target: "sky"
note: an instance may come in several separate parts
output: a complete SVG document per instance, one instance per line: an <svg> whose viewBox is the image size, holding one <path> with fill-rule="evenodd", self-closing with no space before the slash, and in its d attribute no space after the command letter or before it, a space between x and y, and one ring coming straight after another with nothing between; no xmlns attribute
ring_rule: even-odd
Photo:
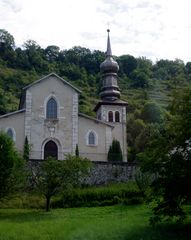
<svg viewBox="0 0 191 240"><path fill-rule="evenodd" d="M4 29L14 36L15 42L17 47L21 47L28 39L36 41L41 47L45 48L50 45L54 45L59 46L61 50L65 49L69 49L75 46L79 46L95 50L106 51L107 28L110 27L110 34L112 50L113 55L118 56L129 54L135 57L146 57L154 62L161 59L169 59L171 60L180 59L186 62L191 61L191 0L0 0L0 29Z"/></svg>

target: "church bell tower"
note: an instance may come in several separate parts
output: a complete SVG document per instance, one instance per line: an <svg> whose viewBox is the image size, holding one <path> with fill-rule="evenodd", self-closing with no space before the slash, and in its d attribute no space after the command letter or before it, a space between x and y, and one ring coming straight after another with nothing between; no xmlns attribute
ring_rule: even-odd
<svg viewBox="0 0 191 240"><path fill-rule="evenodd" d="M113 139L117 139L120 143L123 155L123 161L127 161L127 151L126 128L126 108L128 103L120 99L120 95L121 96L118 84L118 77L117 72L118 74L119 67L118 63L113 59L110 40L110 31L108 28L107 33L108 33L107 40L107 44L106 57L104 61L100 64L100 68L102 84L101 92L100 93L101 101L99 101L94 109L96 113L97 119L102 121L107 122L113 126L112 136L111 143Z"/></svg>

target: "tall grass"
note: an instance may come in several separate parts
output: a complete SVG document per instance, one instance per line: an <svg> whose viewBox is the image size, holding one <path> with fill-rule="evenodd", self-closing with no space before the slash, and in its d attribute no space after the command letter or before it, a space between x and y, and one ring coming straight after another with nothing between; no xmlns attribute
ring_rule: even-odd
<svg viewBox="0 0 191 240"><path fill-rule="evenodd" d="M93 206L104 206L113 205L119 203L129 204L136 203L142 203L143 201L143 196L137 186L134 182L129 182L127 183L121 183L108 185L104 186L83 188L73 189L64 192L61 195L54 199L52 206L55 207L75 207L84 206L88 207Z"/></svg>
<svg viewBox="0 0 191 240"><path fill-rule="evenodd" d="M134 182L129 182L127 183L121 183L102 186L96 187L92 187L76 188L65 191L52 199L51 207L54 208L78 207L87 206L85 207L96 206L107 206L116 204L121 203L126 204L139 203L143 202L143 198L142 194ZM39 209L44 208L45 204L45 200L42 195L31 193L18 193L3 199L0 202L0 208L34 208Z"/></svg>

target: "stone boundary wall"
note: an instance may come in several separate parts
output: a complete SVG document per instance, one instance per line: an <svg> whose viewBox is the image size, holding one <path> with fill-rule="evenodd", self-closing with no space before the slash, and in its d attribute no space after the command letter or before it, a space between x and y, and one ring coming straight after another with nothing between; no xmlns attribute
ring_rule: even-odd
<svg viewBox="0 0 191 240"><path fill-rule="evenodd" d="M87 182L91 185L99 185L114 182L126 182L133 179L133 176L136 168L136 164L129 163L125 162L94 162L92 163L93 165L88 178L87 177Z"/></svg>
<svg viewBox="0 0 191 240"><path fill-rule="evenodd" d="M90 171L89 176L86 178L85 183L89 185L101 185L109 183L124 182L128 182L128 181L133 179L134 177L133 176L135 172L136 167L136 163L120 162L99 162L95 161L97 162L92 162L92 167ZM28 165L30 170L34 169L32 170L38 169L39 163L43 161L44 160L29 160Z"/></svg>

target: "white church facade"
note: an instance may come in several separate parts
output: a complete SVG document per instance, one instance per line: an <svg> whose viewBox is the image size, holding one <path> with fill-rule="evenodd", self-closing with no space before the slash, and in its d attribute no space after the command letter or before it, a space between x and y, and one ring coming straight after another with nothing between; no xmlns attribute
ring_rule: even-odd
<svg viewBox="0 0 191 240"><path fill-rule="evenodd" d="M108 37L106 59L100 66L103 84L100 95L101 99L94 108L97 117L93 118L79 112L78 109L80 90L73 86L56 74L52 73L38 80L23 88L18 111L17 111L0 116L0 131L6 132L13 140L18 151L23 152L25 139L27 137L30 147L30 158L35 160L44 159L48 156L52 156L57 159L64 160L66 154L75 154L76 146L78 146L80 156L88 158L93 161L107 161L107 155L113 139L117 139L120 143L123 156L123 161L127 162L126 126L126 109L127 103L120 99L120 93L118 85L118 78L117 74L119 67L117 63L112 56L108 29Z"/></svg>

